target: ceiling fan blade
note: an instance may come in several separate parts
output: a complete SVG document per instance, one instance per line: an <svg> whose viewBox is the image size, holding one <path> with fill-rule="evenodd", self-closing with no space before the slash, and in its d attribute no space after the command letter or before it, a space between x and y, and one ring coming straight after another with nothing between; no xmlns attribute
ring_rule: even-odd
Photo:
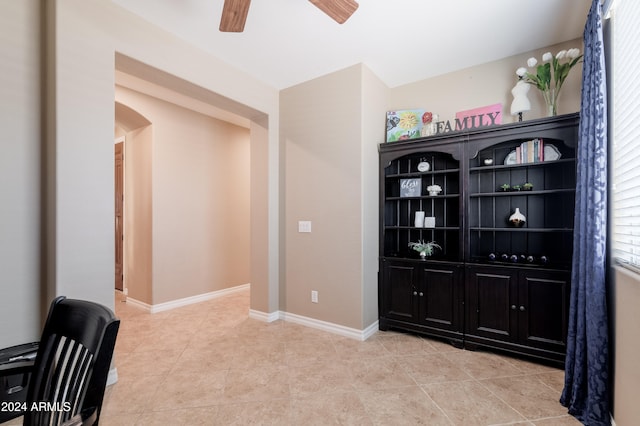
<svg viewBox="0 0 640 426"><path fill-rule="evenodd" d="M222 32L243 32L250 5L251 0L225 0L222 13L219 29Z"/></svg>
<svg viewBox="0 0 640 426"><path fill-rule="evenodd" d="M357 9L360 5L354 0L308 0L333 19L340 24L344 23Z"/></svg>

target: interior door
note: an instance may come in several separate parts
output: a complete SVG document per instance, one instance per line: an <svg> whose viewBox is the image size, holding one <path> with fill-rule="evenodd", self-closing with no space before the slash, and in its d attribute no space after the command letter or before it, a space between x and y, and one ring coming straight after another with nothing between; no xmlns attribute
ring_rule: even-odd
<svg viewBox="0 0 640 426"><path fill-rule="evenodd" d="M124 168L124 143L120 142L115 145L115 168L114 172L115 178L115 289L123 292L123 186Z"/></svg>

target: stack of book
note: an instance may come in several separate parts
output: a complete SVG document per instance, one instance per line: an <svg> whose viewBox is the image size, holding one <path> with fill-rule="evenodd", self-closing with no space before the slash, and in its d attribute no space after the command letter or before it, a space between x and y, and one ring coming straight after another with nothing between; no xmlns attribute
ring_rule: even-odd
<svg viewBox="0 0 640 426"><path fill-rule="evenodd" d="M531 163L540 162L544 161L544 143L542 138L536 138L528 141L522 142L520 146L516 147L516 164Z"/></svg>

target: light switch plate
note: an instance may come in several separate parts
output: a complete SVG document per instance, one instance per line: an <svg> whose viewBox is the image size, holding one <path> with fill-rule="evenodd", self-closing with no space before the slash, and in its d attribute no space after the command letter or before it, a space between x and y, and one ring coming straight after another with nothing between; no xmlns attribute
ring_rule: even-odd
<svg viewBox="0 0 640 426"><path fill-rule="evenodd" d="M298 224L298 232L301 233L310 233L311 231L311 221L299 221Z"/></svg>

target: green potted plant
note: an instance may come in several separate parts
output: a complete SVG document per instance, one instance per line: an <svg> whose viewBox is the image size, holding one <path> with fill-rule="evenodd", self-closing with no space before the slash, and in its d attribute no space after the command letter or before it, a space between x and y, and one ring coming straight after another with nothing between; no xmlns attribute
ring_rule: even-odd
<svg viewBox="0 0 640 426"><path fill-rule="evenodd" d="M529 182L527 182L522 185L523 190L528 191L534 190L533 189L533 184Z"/></svg>
<svg viewBox="0 0 640 426"><path fill-rule="evenodd" d="M513 185L511 188L512 191L519 191L521 190L521 186L519 185Z"/></svg>
<svg viewBox="0 0 640 426"><path fill-rule="evenodd" d="M423 259L434 254L435 249L442 249L435 241L429 242L425 242L424 240L420 240L417 242L409 242L408 245L410 248L418 252L419 252L421 258Z"/></svg>
<svg viewBox="0 0 640 426"><path fill-rule="evenodd" d="M510 185L505 183L500 186L500 189L505 192L509 191L511 187L510 186Z"/></svg>

